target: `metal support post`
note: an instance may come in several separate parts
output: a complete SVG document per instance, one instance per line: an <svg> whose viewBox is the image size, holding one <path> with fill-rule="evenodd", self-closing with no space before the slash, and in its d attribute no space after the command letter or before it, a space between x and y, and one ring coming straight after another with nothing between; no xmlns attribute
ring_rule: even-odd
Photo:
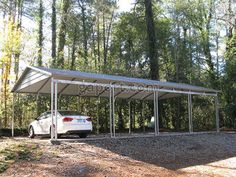
<svg viewBox="0 0 236 177"><path fill-rule="evenodd" d="M156 129L157 133L156 135L160 134L159 133L159 99L158 101L159 96L159 92L157 90L156 92L156 123L155 121L156 125Z"/></svg>
<svg viewBox="0 0 236 177"><path fill-rule="evenodd" d="M188 108L189 122L189 133L192 133L193 132L193 128L192 113L192 98L191 94L188 94Z"/></svg>
<svg viewBox="0 0 236 177"><path fill-rule="evenodd" d="M215 96L215 106L216 120L216 131L219 132L220 132L219 118L219 101L218 96Z"/></svg>
<svg viewBox="0 0 236 177"><path fill-rule="evenodd" d="M14 97L15 99L15 95L13 92L13 101L12 108L13 106L12 110L13 109L12 116L12 120L11 127L12 131L11 134L12 132L12 137L14 137L14 125L15 111L15 102Z"/></svg>
<svg viewBox="0 0 236 177"><path fill-rule="evenodd" d="M99 130L100 126L99 123L100 125L99 120L99 110L100 100L100 96L98 97L97 108L97 122L96 129L96 133L99 134Z"/></svg>
<svg viewBox="0 0 236 177"><path fill-rule="evenodd" d="M54 110L54 82L52 77L51 82L51 133L50 131L51 137L51 141L54 137L54 120L53 119L54 113L53 108Z"/></svg>
<svg viewBox="0 0 236 177"><path fill-rule="evenodd" d="M144 104L142 99L141 104L141 112L142 122L143 132L145 132L145 124L144 111Z"/></svg>
<svg viewBox="0 0 236 177"><path fill-rule="evenodd" d="M111 139L113 137L112 128L112 88L110 83L109 92L110 90L109 95L109 111L110 115L109 113L110 117L110 129Z"/></svg>
<svg viewBox="0 0 236 177"><path fill-rule="evenodd" d="M131 115L132 117L131 113L132 115L131 106L131 101L128 102L129 106L129 134L131 134L131 127L132 125L131 120Z"/></svg>
<svg viewBox="0 0 236 177"><path fill-rule="evenodd" d="M56 88L58 88L58 84L56 82L55 84L55 140L57 140L57 107L58 101L57 97L58 93L58 89Z"/></svg>
<svg viewBox="0 0 236 177"><path fill-rule="evenodd" d="M156 137L159 133L159 118L158 103L158 92L156 91L154 91L154 121L155 131L155 135Z"/></svg>
<svg viewBox="0 0 236 177"><path fill-rule="evenodd" d="M154 96L153 98L155 99L153 99L154 103L154 108L153 106L154 114L154 127L155 131L154 129L155 133L155 136L157 134L156 123L156 117L157 119L156 112L157 114L156 109L156 95L155 91L153 92Z"/></svg>
<svg viewBox="0 0 236 177"><path fill-rule="evenodd" d="M115 137L115 96L114 98L115 90L113 86L112 89L112 114L113 122L112 120L113 124L113 137Z"/></svg>

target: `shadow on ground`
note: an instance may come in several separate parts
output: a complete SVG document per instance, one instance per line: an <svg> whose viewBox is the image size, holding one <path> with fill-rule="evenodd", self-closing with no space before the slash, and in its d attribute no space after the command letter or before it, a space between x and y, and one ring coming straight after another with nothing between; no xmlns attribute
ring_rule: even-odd
<svg viewBox="0 0 236 177"><path fill-rule="evenodd" d="M136 160L141 161L148 163L157 165L171 170L176 170L192 166L208 164L209 163L233 157L236 157L236 133L211 133L213 134L189 135L172 136L154 137L137 138L121 139L109 139L87 140L83 142L93 146L94 146L109 150L115 153L120 155L129 157Z"/></svg>

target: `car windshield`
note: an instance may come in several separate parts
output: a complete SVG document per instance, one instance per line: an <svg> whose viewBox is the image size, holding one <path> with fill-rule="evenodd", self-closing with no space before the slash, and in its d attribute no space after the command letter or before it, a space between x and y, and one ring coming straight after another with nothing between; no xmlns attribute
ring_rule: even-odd
<svg viewBox="0 0 236 177"><path fill-rule="evenodd" d="M81 114L77 111L58 111L62 116L69 115L79 115Z"/></svg>

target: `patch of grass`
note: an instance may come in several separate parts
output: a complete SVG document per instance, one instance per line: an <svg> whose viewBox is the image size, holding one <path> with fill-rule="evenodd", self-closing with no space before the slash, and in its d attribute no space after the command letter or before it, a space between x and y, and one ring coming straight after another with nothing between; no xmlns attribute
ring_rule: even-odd
<svg viewBox="0 0 236 177"><path fill-rule="evenodd" d="M38 145L32 144L28 144L23 143L19 144L12 144L8 146L0 151L0 173L4 172L10 165L10 164L16 162L14 161L24 160L29 161L38 160L40 159L42 155L42 151L40 150Z"/></svg>
<svg viewBox="0 0 236 177"><path fill-rule="evenodd" d="M7 162L1 161L0 162L0 173L4 172L9 166Z"/></svg>

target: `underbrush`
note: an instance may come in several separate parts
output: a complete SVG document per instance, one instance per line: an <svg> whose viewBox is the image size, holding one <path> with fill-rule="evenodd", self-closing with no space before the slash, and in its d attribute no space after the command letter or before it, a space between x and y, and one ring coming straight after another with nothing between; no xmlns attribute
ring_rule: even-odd
<svg viewBox="0 0 236 177"><path fill-rule="evenodd" d="M15 128L14 131L14 136L28 136L28 132L27 128ZM12 135L12 130L9 128L1 128L0 131L0 138L1 136L6 137L11 137Z"/></svg>

